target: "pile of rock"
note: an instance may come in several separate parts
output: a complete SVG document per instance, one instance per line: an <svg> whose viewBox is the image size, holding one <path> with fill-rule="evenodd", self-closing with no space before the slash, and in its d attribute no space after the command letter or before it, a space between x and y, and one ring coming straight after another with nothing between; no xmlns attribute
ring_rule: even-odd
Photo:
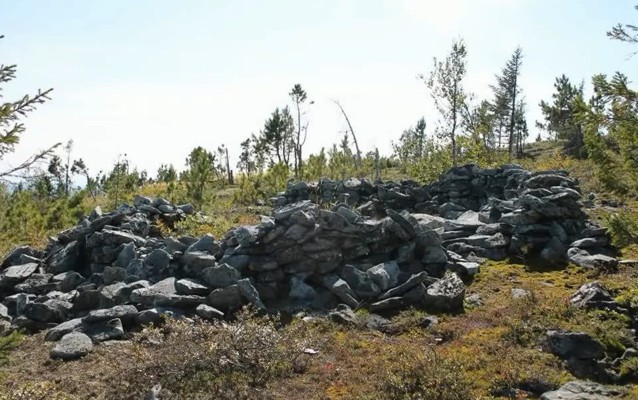
<svg viewBox="0 0 638 400"><path fill-rule="evenodd" d="M577 181L569 178L567 172L561 170L536 172L532 173L516 165L508 165L491 169L482 169L474 164L453 168L432 184L420 187L413 182L406 181L399 184L378 182L373 184L364 180L333 181L323 180L315 184L291 183L287 191L275 200L281 204L308 198L324 202L339 199L350 201L364 215L386 215L388 209L428 214L442 217L439 226L444 248L466 257L472 255L498 260L511 256L538 259L553 266L568 261L585 267L614 269L618 261L611 256L610 241L606 230L591 223L582 209L581 194Z"/></svg>
<svg viewBox="0 0 638 400"><path fill-rule="evenodd" d="M193 212L192 205L175 206L166 200L138 196L132 206L125 204L109 214L97 209L75 227L53 237L44 252L27 246L14 249L0 265L0 326L33 331L48 329L47 339L57 340L72 332L81 332L93 342L120 338L137 326L159 321L162 314L197 315L206 319L221 318L248 303L261 310L338 310L339 315L348 315L344 308L366 307L373 312L394 312L412 304L439 312L453 312L462 308L465 292L463 280L475 275L485 258L502 259L510 255L535 254L552 264L568 259L587 267L613 267L617 260L604 255L610 242L604 230L588 222L580 207L577 183L560 171L533 174L513 165L487 171L470 166L453 169L435 184L421 188L413 182L375 184L360 180L339 182L324 180L317 185L293 184L270 216L263 216L259 225L237 227L217 241L212 235L165 237L176 221ZM86 343L86 338L76 335L67 340L70 344ZM320 196L321 205L302 197ZM436 215L415 211L435 209Z"/></svg>
<svg viewBox="0 0 638 400"><path fill-rule="evenodd" d="M197 315L206 319L221 318L247 304L263 310L335 309L340 303L352 308L364 306L375 312L391 312L413 304L443 312L462 309L465 286L457 274L445 272L453 269L471 275L479 268L463 269L473 264L459 256L449 259L429 216L390 211L383 219L365 219L345 204L338 204L330 211L307 200L275 209L271 217L263 216L260 225L234 228L219 242L210 234L199 238L190 236L164 237L158 223L167 224L193 211L191 205L175 206L164 200L137 197L133 206L124 205L109 214L97 210L75 227L52 238L44 252L25 246L14 249L3 262L0 272L0 322L6 329L25 329L32 332L48 329L46 339L55 341L66 338L51 355L68 359L85 354L88 340L98 342L123 338L127 331L144 324L160 322L162 314Z"/></svg>

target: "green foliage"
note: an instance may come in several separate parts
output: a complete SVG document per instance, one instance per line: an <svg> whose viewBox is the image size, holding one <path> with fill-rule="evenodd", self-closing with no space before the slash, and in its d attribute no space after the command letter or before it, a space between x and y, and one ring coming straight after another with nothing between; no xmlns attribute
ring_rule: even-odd
<svg viewBox="0 0 638 400"><path fill-rule="evenodd" d="M522 145L528 134L525 117L525 105L522 99L521 87L519 82L523 56L521 48L517 48L507 62L500 75L496 77L497 81L496 85L492 86L495 95L494 104L495 105L494 112L499 124L499 147L504 138L501 138L502 129L505 128L508 147L508 160L513 154L513 149L516 150L516 155L522 154Z"/></svg>
<svg viewBox="0 0 638 400"><path fill-rule="evenodd" d="M614 212L603 216L603 224L608 230L614 245L620 248L633 244L638 243L638 219L633 213L627 212Z"/></svg>
<svg viewBox="0 0 638 400"><path fill-rule="evenodd" d="M439 357L432 348L426 349L427 353L423 354L423 350L417 351L405 351L398 354L399 358L387 376L377 385L382 398L392 400L404 400L408 399L421 400L468 400L473 398L470 391L470 383L463 374L463 366L453 360Z"/></svg>
<svg viewBox="0 0 638 400"><path fill-rule="evenodd" d="M161 164L159 168L158 168L156 180L157 182L170 183L177 181L177 172L172 164Z"/></svg>
<svg viewBox="0 0 638 400"><path fill-rule="evenodd" d="M424 155L426 140L425 134L426 124L425 118L421 118L416 124L415 127L411 127L403 132L398 143L392 142L393 154L399 161L400 168L403 173L407 172L408 166L413 163L418 162Z"/></svg>
<svg viewBox="0 0 638 400"><path fill-rule="evenodd" d="M628 378L634 380L638 379L638 357L629 357L621 362L620 369L621 378L622 377L626 379Z"/></svg>
<svg viewBox="0 0 638 400"><path fill-rule="evenodd" d="M260 200L265 202L269 199L285 189L290 176L290 170L285 164L281 163L272 166L267 172L256 174L250 176L246 175L239 178L239 189L234 194L233 199L235 203L246 205L254 204Z"/></svg>
<svg viewBox="0 0 638 400"><path fill-rule="evenodd" d="M563 148L564 153L579 158L585 158L587 155L584 145L583 130L582 122L578 119L578 104L582 102L584 85L577 86L572 84L567 76L563 75L557 78L554 84L555 91L552 95L552 103L541 101L539 105L545 119L544 123L538 123L538 127L547 131L556 139L565 140L565 144Z"/></svg>
<svg viewBox="0 0 638 400"><path fill-rule="evenodd" d="M607 32L607 36L612 39L631 44L638 44L638 26L630 24L620 24L614 26L611 30ZM633 7L638 11L638 6Z"/></svg>
<svg viewBox="0 0 638 400"><path fill-rule="evenodd" d="M39 91L33 96L25 95L20 99L15 101L3 102L2 87L0 86L0 161L5 155L14 151L25 129L22 119L35 110L37 106L50 99L49 96L52 90ZM48 149L35 154L16 166L4 171L0 171L0 179L15 178L20 178L24 177L24 172L28 173L32 167L52 154L53 150L60 145L58 143ZM0 64L0 85L8 83L15 79L17 69L16 65L8 65Z"/></svg>
<svg viewBox="0 0 638 400"><path fill-rule="evenodd" d="M463 111L464 110L467 97L462 84L466 74L466 63L467 51L463 39L453 42L452 48L449 55L442 61L434 58L434 67L427 79L423 78L431 92L431 96L434 101L435 106L441 117L441 122L437 129L437 135L442 139L449 140L451 144L450 148L451 152L452 164L457 166L457 130L461 127Z"/></svg>
<svg viewBox="0 0 638 400"><path fill-rule="evenodd" d="M290 165L290 158L295 146L293 134L295 126L289 109L287 106L282 109L277 108L266 121L263 129L255 140L255 152L269 158L271 165L278 164L283 164L288 168Z"/></svg>
<svg viewBox="0 0 638 400"><path fill-rule="evenodd" d="M200 146L192 150L186 161L187 170L182 173L181 180L185 183L187 194L193 201L196 206L201 207L204 201L205 189L214 181L217 176L217 172L215 168L216 159L214 155Z"/></svg>
<svg viewBox="0 0 638 400"><path fill-rule="evenodd" d="M605 75L597 75L592 78L594 95L587 105L583 100L579 104L579 118L584 124L584 139L586 148L596 168L595 172L600 181L611 191L621 195L636 194L638 190L638 92L629 88L627 76L617 72L610 81Z"/></svg>
<svg viewBox="0 0 638 400"><path fill-rule="evenodd" d="M10 352L16 348L20 344L23 339L23 335L16 331L12 331L9 335L5 336L0 336L0 364L5 363L8 359Z"/></svg>

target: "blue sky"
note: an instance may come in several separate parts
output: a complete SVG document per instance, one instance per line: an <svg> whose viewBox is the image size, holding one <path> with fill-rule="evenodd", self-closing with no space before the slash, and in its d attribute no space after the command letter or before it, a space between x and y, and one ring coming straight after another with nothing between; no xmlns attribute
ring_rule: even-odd
<svg viewBox="0 0 638 400"><path fill-rule="evenodd" d="M525 55L521 79L528 106L528 123L535 138L534 120L539 119L538 101L550 98L555 77L564 73L575 81L588 81L593 74L623 71L635 82L638 56L627 59L632 47L608 39L604 33L617 22L636 23L635 0L426 0L216 1L117 0L97 2L62 0L50 3L36 0L4 1L0 14L0 64L18 64L18 78L5 88L4 95L11 100L40 88L54 87L53 99L27 119L27 130L16 152L2 162L14 164L47 144L74 139L74 156L83 157L92 171L108 169L120 153L126 153L133 164L154 174L161 163L172 162L180 170L189 151L198 144L212 150L224 142L235 159L241 141L260 129L273 108L289 104L288 92L294 83L301 83L315 104L308 109L309 131L306 155L340 140L346 125L331 99L339 99L348 113L363 151L379 148L382 153L390 154L390 143L424 115L431 134L438 120L426 87L416 76L430 71L433 57L444 58L456 37L465 39L468 49L468 73L466 87L480 99L490 97L489 86L517 45L522 47Z"/></svg>

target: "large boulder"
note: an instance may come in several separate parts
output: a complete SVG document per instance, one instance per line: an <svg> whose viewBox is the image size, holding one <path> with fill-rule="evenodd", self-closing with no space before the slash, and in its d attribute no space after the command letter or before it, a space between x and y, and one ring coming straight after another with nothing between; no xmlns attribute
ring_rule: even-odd
<svg viewBox="0 0 638 400"><path fill-rule="evenodd" d="M605 354L603 346L589 335L582 332L573 332L561 330L553 330L547 332L547 343L551 352L562 359L599 359L603 358Z"/></svg>
<svg viewBox="0 0 638 400"><path fill-rule="evenodd" d="M600 282L594 281L583 285L574 293L570 299L571 304L578 308L583 308L616 309L618 305L609 292Z"/></svg>
<svg viewBox="0 0 638 400"><path fill-rule="evenodd" d="M27 263L29 264L18 265L12 266L5 269L0 272L0 290L10 288L20 282L24 281L36 271L38 267L38 263Z"/></svg>
<svg viewBox="0 0 638 400"><path fill-rule="evenodd" d="M558 389L557 390L544 393L540 398L542 400L609 400L613 398L618 398L623 396L624 392L617 388L607 387L596 382L584 381L573 381L565 384Z"/></svg>
<svg viewBox="0 0 638 400"><path fill-rule="evenodd" d="M80 358L85 356L93 350L93 343L89 336L80 332L70 332L62 337L50 353L51 358L59 358L66 361Z"/></svg>
<svg viewBox="0 0 638 400"><path fill-rule="evenodd" d="M457 311L463 308L463 303L466 288L462 280L454 273L448 273L442 278L431 285L427 288L424 300L426 307L439 312L452 312Z"/></svg>
<svg viewBox="0 0 638 400"><path fill-rule="evenodd" d="M618 259L602 254L591 254L587 251L576 247L573 247L568 250L567 255L570 261L579 266L586 268L599 269L607 271L612 271L617 269L618 265Z"/></svg>

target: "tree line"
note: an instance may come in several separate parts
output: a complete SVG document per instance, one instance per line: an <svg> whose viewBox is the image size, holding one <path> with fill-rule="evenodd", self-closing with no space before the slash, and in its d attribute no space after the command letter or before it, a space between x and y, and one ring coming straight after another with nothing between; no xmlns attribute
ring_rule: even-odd
<svg viewBox="0 0 638 400"><path fill-rule="evenodd" d="M392 155L380 156L375 149L362 154L351 122L343 106L334 100L348 127L341 141L308 156L303 150L309 133L311 107L313 102L301 84L294 84L289 92L289 103L276 108L265 120L261 130L248 136L241 144L237 167L240 191L237 200L246 203L266 198L282 188L289 179L318 179L325 176L342 179L353 176L378 177L380 170L394 169L414 179L425 181L432 180L449 167L470 161L489 166L512 161L524 155L524 145L529 139L526 98L521 85L524 56L522 48L515 48L494 77L488 98L479 99L466 88L468 48L462 38L453 42L448 54L441 58L434 58L431 70L419 76L434 103L436 111L430 132L425 116L404 131L392 145ZM609 189L621 194L637 193L638 189L638 120L638 93L632 89L626 75L618 73L611 77L596 74L591 81L592 96L585 98L585 83L575 83L565 75L557 76L552 97L539 103L543 118L534 125L551 139L561 141L565 155L593 160L598 177ZM198 146L187 155L182 172L170 163L161 165L154 177L132 166L126 155L119 155L110 171L91 172L83 159L74 157L73 141L63 144L57 143L5 171L0 171L3 189L7 195L26 190L39 199L69 199L78 189L72 185L81 177L85 183L81 193L92 198L106 194L115 206L124 196L149 183L164 184L167 197L188 199L201 207L210 190L224 187L235 180L229 159L229 149L223 144L213 151ZM13 101L4 102L0 107L0 158L13 151L24 131L22 119L50 97L51 89ZM636 26L619 24L607 33L610 38L635 45L638 41ZM4 85L15 78L16 65L2 65L0 69L0 84ZM20 183L10 191L8 183L13 179Z"/></svg>

